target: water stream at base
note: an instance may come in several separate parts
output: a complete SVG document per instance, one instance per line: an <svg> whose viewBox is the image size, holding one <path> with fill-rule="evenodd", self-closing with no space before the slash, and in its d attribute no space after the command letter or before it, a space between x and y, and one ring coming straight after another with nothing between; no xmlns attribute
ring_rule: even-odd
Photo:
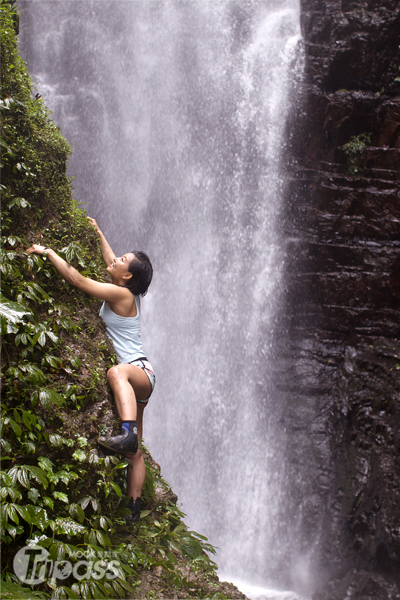
<svg viewBox="0 0 400 600"><path fill-rule="evenodd" d="M220 577L221 581L229 581L235 585L238 589L244 593L249 600L306 600L305 598L298 595L291 591L279 591L275 589L251 585L247 582L239 579L233 579L221 572Z"/></svg>
<svg viewBox="0 0 400 600"><path fill-rule="evenodd" d="M156 276L143 306L143 335L146 352L156 368L158 383L145 417L145 441L181 500L190 527L207 536L219 549L216 559L223 573L253 584L252 598L270 598L267 586L289 587L308 594L307 556L299 550L292 516L285 513L285 437L270 375L274 356L274 340L282 334L277 329L285 257L280 222L286 187L285 125L302 71L298 0L175 0L92 0L73 2L46 0L20 0L22 13L20 46L35 84L74 150L70 165L77 200L86 203L88 212L97 219L117 254L141 247L150 253ZM277 591L275 598L290 600L292 596Z"/></svg>

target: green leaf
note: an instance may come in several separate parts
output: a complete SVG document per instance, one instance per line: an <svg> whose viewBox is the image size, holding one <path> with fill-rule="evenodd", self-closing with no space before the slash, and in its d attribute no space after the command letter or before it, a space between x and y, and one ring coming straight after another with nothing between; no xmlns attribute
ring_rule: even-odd
<svg viewBox="0 0 400 600"><path fill-rule="evenodd" d="M62 366L62 362L60 358L55 356L50 355L46 355L42 360L42 364L47 364L54 368L58 369Z"/></svg>
<svg viewBox="0 0 400 600"><path fill-rule="evenodd" d="M52 499L48 497L43 497L43 503L48 506L53 510L54 510L54 503Z"/></svg>
<svg viewBox="0 0 400 600"><path fill-rule="evenodd" d="M90 530L89 532L85 534L84 539L86 543L96 546L97 544L96 530Z"/></svg>
<svg viewBox="0 0 400 600"><path fill-rule="evenodd" d="M92 464L98 464L100 459L99 458L98 454L95 453L95 451L91 451L89 455L89 463Z"/></svg>
<svg viewBox="0 0 400 600"><path fill-rule="evenodd" d="M81 507L78 504L75 503L71 504L69 509L69 513L73 518L77 518L81 524L82 524L85 518L85 514Z"/></svg>
<svg viewBox="0 0 400 600"><path fill-rule="evenodd" d="M52 544L49 548L49 552L52 559L58 560L60 561L64 559L66 554L66 551L64 543L57 541L56 542Z"/></svg>
<svg viewBox="0 0 400 600"><path fill-rule="evenodd" d="M17 473L17 478L19 482L22 485L27 488L30 488L30 484L29 477L27 470L23 467L20 467Z"/></svg>
<svg viewBox="0 0 400 600"><path fill-rule="evenodd" d="M100 506L96 498L91 498L91 502L93 510L96 512L98 512L100 508Z"/></svg>
<svg viewBox="0 0 400 600"><path fill-rule="evenodd" d="M36 449L36 447L34 443L30 441L24 441L21 447L26 454L33 453L35 453Z"/></svg>
<svg viewBox="0 0 400 600"><path fill-rule="evenodd" d="M6 453L10 453L12 452L12 448L10 443L6 440L2 438L1 440L0 438L0 444ZM2 456L3 460L5 459L4 455L3 457Z"/></svg>
<svg viewBox="0 0 400 600"><path fill-rule="evenodd" d="M40 456L38 459L39 466L46 471L51 472L53 472L53 468L54 464L50 459L46 457Z"/></svg>
<svg viewBox="0 0 400 600"><path fill-rule="evenodd" d="M186 523L180 523L174 528L173 532L175 535L182 532L187 531L187 526L184 524ZM203 537L204 540L207 540L207 538Z"/></svg>
<svg viewBox="0 0 400 600"><path fill-rule="evenodd" d="M60 534L77 535L82 533L86 531L86 527L83 526L77 523L73 520L68 518L57 518L56 523L57 533Z"/></svg>
<svg viewBox="0 0 400 600"><path fill-rule="evenodd" d="M71 480L78 479L80 476L76 473L72 471L68 472L62 469L56 473L57 477L67 485L68 485Z"/></svg>
<svg viewBox="0 0 400 600"><path fill-rule="evenodd" d="M30 517L29 513L26 507L21 506L16 504L14 504L15 510L19 513L22 518L28 522Z"/></svg>
<svg viewBox="0 0 400 600"><path fill-rule="evenodd" d="M27 345L29 341L29 338L27 333L24 332L17 335L16 334L15 340L15 344L18 346L21 341L23 345Z"/></svg>
<svg viewBox="0 0 400 600"><path fill-rule="evenodd" d="M38 340L42 332L38 331L31 339L31 345L34 346L38 343Z"/></svg>
<svg viewBox="0 0 400 600"><path fill-rule="evenodd" d="M101 545L105 547L110 546L111 544L111 542L108 536L104 533L102 531L96 530L96 536L99 543Z"/></svg>
<svg viewBox="0 0 400 600"><path fill-rule="evenodd" d="M40 497L41 496L39 491L35 488L30 488L32 489L28 492L28 496L31 501L35 504Z"/></svg>
<svg viewBox="0 0 400 600"><path fill-rule="evenodd" d="M117 580L118 579L114 579L111 583L112 586L115 590L121 599L125 594L125 593L123 589Z"/></svg>
<svg viewBox="0 0 400 600"><path fill-rule="evenodd" d="M22 306L18 303L12 302L7 300L2 296L0 296L0 315L4 316L6 320L13 323L17 323L22 322L25 315L32 315L31 311Z"/></svg>
<svg viewBox="0 0 400 600"><path fill-rule="evenodd" d="M25 363L22 365L20 365L20 369L24 372L26 372L28 376L26 379L31 383L35 385L40 385L45 383L46 378L42 370L34 364L30 363Z"/></svg>
<svg viewBox="0 0 400 600"><path fill-rule="evenodd" d="M13 525L8 525L7 528L8 533L15 539L17 533L22 533L24 529L20 526L17 527Z"/></svg>
<svg viewBox="0 0 400 600"><path fill-rule="evenodd" d="M0 482L1 482L5 485L9 486L12 484L12 480L9 474L4 471L0 471Z"/></svg>
<svg viewBox="0 0 400 600"><path fill-rule="evenodd" d="M85 452L81 449L78 449L73 453L72 457L73 459L78 461L79 462L83 462L86 460L86 456Z"/></svg>
<svg viewBox="0 0 400 600"><path fill-rule="evenodd" d="M89 581L88 583L92 597L97 599L100 600L104 599L105 597L100 587L97 582Z"/></svg>
<svg viewBox="0 0 400 600"><path fill-rule="evenodd" d="M69 501L68 497L65 493L56 491L53 492L53 497L67 504L69 503Z"/></svg>
<svg viewBox="0 0 400 600"><path fill-rule="evenodd" d="M20 371L17 367L12 367L12 366L7 369L7 375L13 379L18 380L21 374Z"/></svg>
<svg viewBox="0 0 400 600"><path fill-rule="evenodd" d="M27 518L26 520L36 526L43 531L50 523L47 514L46 510L38 506L29 505L25 508L29 514L30 522Z"/></svg>
<svg viewBox="0 0 400 600"><path fill-rule="evenodd" d="M121 489L119 485L112 481L111 480L110 484L120 499L122 497L122 493Z"/></svg>
<svg viewBox="0 0 400 600"><path fill-rule="evenodd" d="M45 408L49 408L51 403L55 404L59 406L66 403L63 397L55 391L48 388L42 388L39 392L39 401Z"/></svg>
<svg viewBox="0 0 400 600"><path fill-rule="evenodd" d="M8 496L10 496L11 500L14 502L21 499L22 495L20 491L13 487L1 487L0 490L0 499L4 499Z"/></svg>
<svg viewBox="0 0 400 600"><path fill-rule="evenodd" d="M12 503L6 505L5 504L8 517L16 523L19 524L19 518L15 506L16 508L16 505Z"/></svg>
<svg viewBox="0 0 400 600"><path fill-rule="evenodd" d="M129 592L131 592L136 593L137 591L134 586L133 586L127 581L123 579L120 579L119 582L122 587ZM136 575L135 571L132 569L130 573L131 577L133 575ZM122 565L123 569L125 566L126 565Z"/></svg>
<svg viewBox="0 0 400 600"><path fill-rule="evenodd" d="M22 411L22 415L23 421L26 427L27 427L30 431L32 427L32 423L31 416L27 411L23 410ZM33 420L36 422L36 419Z"/></svg>
<svg viewBox="0 0 400 600"><path fill-rule="evenodd" d="M70 588L66 586L58 586L52 595L51 600L53 600L53 598L69 598L73 600L78 600L79 596ZM58 594L60 595L55 595Z"/></svg>
<svg viewBox="0 0 400 600"><path fill-rule="evenodd" d="M57 343L59 338L51 331L49 330L47 331L46 332L47 336L55 343Z"/></svg>
<svg viewBox="0 0 400 600"><path fill-rule="evenodd" d="M179 543L175 540L171 539L170 541L169 539L169 544L172 548L173 549L180 553L182 553L182 549ZM140 515L141 517L142 519L142 515Z"/></svg>
<svg viewBox="0 0 400 600"><path fill-rule="evenodd" d="M18 440L21 436L22 431L19 425L14 420L10 418L9 421L10 424L15 434L18 438Z"/></svg>
<svg viewBox="0 0 400 600"><path fill-rule="evenodd" d="M149 510L145 510L140 512L140 518L143 519L150 514L151 514L151 511Z"/></svg>
<svg viewBox="0 0 400 600"><path fill-rule="evenodd" d="M0 315L0 323L1 333L2 335L9 334L14 334L18 333L19 328L17 324L7 320L3 315Z"/></svg>
<svg viewBox="0 0 400 600"><path fill-rule="evenodd" d="M78 357L74 356L76 357L72 357L70 361L73 367L74 368L78 368L83 365L82 364L81 360Z"/></svg>
<svg viewBox="0 0 400 600"><path fill-rule="evenodd" d="M41 295L44 299L49 300L50 300L50 297L49 296L38 283L31 282L28 284L31 289L33 289Z"/></svg>
<svg viewBox="0 0 400 600"><path fill-rule="evenodd" d="M31 207L31 204L25 199L21 197L16 197L9 201L8 206L10 208L17 206L21 208Z"/></svg>
<svg viewBox="0 0 400 600"><path fill-rule="evenodd" d="M1 579L1 595L2 599L7 600L29 600L44 599L48 598L47 594L40 592L34 591L30 588L8 581Z"/></svg>
<svg viewBox="0 0 400 600"><path fill-rule="evenodd" d="M47 488L48 484L48 480L46 478L44 471L38 467L29 465L26 465L25 468L29 471L33 478L45 488Z"/></svg>
<svg viewBox="0 0 400 600"><path fill-rule="evenodd" d="M49 441L51 445L57 447L61 447L63 444L63 437L58 434L52 434L50 435L49 436Z"/></svg>
<svg viewBox="0 0 400 600"><path fill-rule="evenodd" d="M91 497L85 497L80 503L83 510L85 510L89 504L91 499Z"/></svg>

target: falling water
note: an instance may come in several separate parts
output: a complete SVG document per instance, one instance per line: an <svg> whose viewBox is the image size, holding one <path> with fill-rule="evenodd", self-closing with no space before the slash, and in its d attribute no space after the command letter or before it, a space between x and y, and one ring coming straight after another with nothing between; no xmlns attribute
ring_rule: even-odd
<svg viewBox="0 0 400 600"><path fill-rule="evenodd" d="M144 305L143 335L146 352L155 366L158 382L145 418L145 441L181 500L189 525L219 547L217 561L224 576L237 578L256 586L301 586L301 557L296 557L296 544L285 509L284 433L279 426L280 411L271 376L281 295L285 256L280 223L286 187L285 147L287 118L301 73L298 0L87 0L83 1L21 0L21 48L33 79L73 149L69 173L74 176L75 198L86 203L88 212L97 219L117 254L141 246L151 255L156 275Z"/></svg>

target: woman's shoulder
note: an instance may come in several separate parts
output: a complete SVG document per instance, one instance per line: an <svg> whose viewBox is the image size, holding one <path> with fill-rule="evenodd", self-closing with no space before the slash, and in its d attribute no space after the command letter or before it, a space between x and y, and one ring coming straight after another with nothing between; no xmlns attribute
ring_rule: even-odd
<svg viewBox="0 0 400 600"><path fill-rule="evenodd" d="M104 305L116 315L120 317L131 318L135 318L139 316L140 305L137 301L137 297L128 291L129 296L125 294L113 302L106 302ZM103 309L103 311L107 309Z"/></svg>

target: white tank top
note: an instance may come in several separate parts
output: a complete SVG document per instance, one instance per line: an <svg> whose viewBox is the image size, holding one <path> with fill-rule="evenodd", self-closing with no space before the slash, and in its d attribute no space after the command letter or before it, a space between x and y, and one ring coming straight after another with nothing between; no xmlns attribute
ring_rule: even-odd
<svg viewBox="0 0 400 600"><path fill-rule="evenodd" d="M145 357L142 347L140 328L140 298L135 295L135 301L138 314L134 317L126 317L117 315L104 301L99 314L105 323L107 334L112 341L120 364L131 362L134 360Z"/></svg>

